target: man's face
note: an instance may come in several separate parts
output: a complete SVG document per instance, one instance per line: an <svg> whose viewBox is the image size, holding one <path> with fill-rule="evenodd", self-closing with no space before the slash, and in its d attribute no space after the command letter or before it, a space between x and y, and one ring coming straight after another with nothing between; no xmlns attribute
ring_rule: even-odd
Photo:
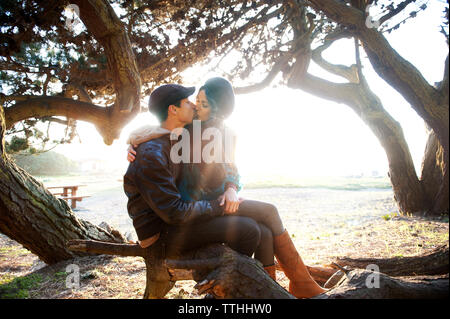
<svg viewBox="0 0 450 319"><path fill-rule="evenodd" d="M191 102L188 98L184 99L180 101L180 106L177 110L177 117L180 122L185 123L185 125L191 123L193 119L194 115L195 108L195 104Z"/></svg>

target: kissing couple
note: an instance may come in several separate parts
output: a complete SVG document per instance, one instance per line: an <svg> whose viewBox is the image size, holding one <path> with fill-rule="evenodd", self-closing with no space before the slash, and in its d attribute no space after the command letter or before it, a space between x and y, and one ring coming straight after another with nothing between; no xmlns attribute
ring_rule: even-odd
<svg viewBox="0 0 450 319"><path fill-rule="evenodd" d="M149 101L149 110L160 122L160 126L146 126L133 131L129 138L128 159L130 163L124 178L124 190L128 198L127 208L137 234L140 247L147 248L159 240L163 242L167 253L177 253L198 248L215 243L223 243L238 252L259 260L272 279L276 281L275 257L289 280L289 292L297 298L309 298L325 292L313 279L299 254L274 205L264 202L240 198L238 193L242 187L233 154L229 154L225 147L219 150L214 147L214 153L221 152L220 158L231 158L231 161L211 161L202 156L200 161L193 161L192 158L200 158L198 152L209 154L204 150L209 146L203 139L199 147L195 147L196 141L192 143L187 161L174 161L174 149L181 138L192 138L195 134L196 124L201 122L201 129L204 134L209 129L224 133L213 135L220 138L227 136L224 120L232 113L235 103L235 96L231 83L224 78L215 77L206 81L198 91L195 104L188 99L195 91L195 87L187 87L176 84L161 85L151 93ZM217 143L213 145L223 145L227 143Z"/></svg>

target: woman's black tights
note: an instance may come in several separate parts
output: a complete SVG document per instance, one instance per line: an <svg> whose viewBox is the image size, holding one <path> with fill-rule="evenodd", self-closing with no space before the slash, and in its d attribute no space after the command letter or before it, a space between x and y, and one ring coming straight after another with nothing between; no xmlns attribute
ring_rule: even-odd
<svg viewBox="0 0 450 319"><path fill-rule="evenodd" d="M166 244L166 248L169 252L196 249L211 243L225 243L231 248L250 257L254 253L256 259L260 261L264 266L274 265L274 256L273 237L281 234L284 230L283 224L276 208L274 205L258 201L250 200L244 200L240 205L238 210L235 214L216 217L204 222L195 222L183 225L173 225L168 227L165 240Z"/></svg>

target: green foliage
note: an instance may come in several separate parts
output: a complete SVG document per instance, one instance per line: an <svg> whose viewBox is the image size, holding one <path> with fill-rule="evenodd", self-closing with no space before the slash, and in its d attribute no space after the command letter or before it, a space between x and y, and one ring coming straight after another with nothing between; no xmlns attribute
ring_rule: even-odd
<svg viewBox="0 0 450 319"><path fill-rule="evenodd" d="M63 271L59 272L55 272L54 274L54 277L52 279L53 282L61 283L65 282L67 277L69 274L67 272Z"/></svg>
<svg viewBox="0 0 450 319"><path fill-rule="evenodd" d="M389 214L383 215L382 218L386 221L388 221L397 216L399 215L396 213L391 213Z"/></svg>
<svg viewBox="0 0 450 319"><path fill-rule="evenodd" d="M56 272L54 275L55 277L59 279L64 277L64 278L68 276L68 273L64 271L60 271L62 272Z"/></svg>
<svg viewBox="0 0 450 319"><path fill-rule="evenodd" d="M33 154L46 152L54 148L59 144L69 143L77 136L76 125L77 125L76 121L71 120L67 121L61 120L60 123L66 125L64 136L60 139L50 139L49 131L50 121L47 125L46 133L44 130L43 123L48 120L51 121L55 121L55 119L49 119L46 117L39 119L32 118L23 121L7 131L7 138L5 141L6 152L10 154L14 154L18 153L23 154Z"/></svg>
<svg viewBox="0 0 450 319"><path fill-rule="evenodd" d="M33 175L63 175L78 171L79 166L76 162L69 159L63 155L55 152L46 152L41 154L29 155L17 154L12 156L18 166L19 166L28 172Z"/></svg>
<svg viewBox="0 0 450 319"><path fill-rule="evenodd" d="M29 298L29 290L34 288L38 286L42 281L42 276L37 274L33 274L23 277L19 277L15 278L11 276L7 276L0 278L0 299L24 299Z"/></svg>
<svg viewBox="0 0 450 319"><path fill-rule="evenodd" d="M29 148L29 144L27 139L26 138L22 138L17 136L13 136L9 142L7 141L5 144L7 153L14 153L26 150Z"/></svg>

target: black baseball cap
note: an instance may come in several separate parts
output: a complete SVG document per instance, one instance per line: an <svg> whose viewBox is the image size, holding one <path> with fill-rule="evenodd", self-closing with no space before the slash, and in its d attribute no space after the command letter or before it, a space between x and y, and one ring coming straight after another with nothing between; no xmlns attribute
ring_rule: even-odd
<svg viewBox="0 0 450 319"><path fill-rule="evenodd" d="M181 85L175 84L167 84L159 87L152 92L150 96L149 103L149 111L153 114L159 114L166 109L171 105L176 103L183 99L187 98L195 92L195 87L185 87Z"/></svg>

